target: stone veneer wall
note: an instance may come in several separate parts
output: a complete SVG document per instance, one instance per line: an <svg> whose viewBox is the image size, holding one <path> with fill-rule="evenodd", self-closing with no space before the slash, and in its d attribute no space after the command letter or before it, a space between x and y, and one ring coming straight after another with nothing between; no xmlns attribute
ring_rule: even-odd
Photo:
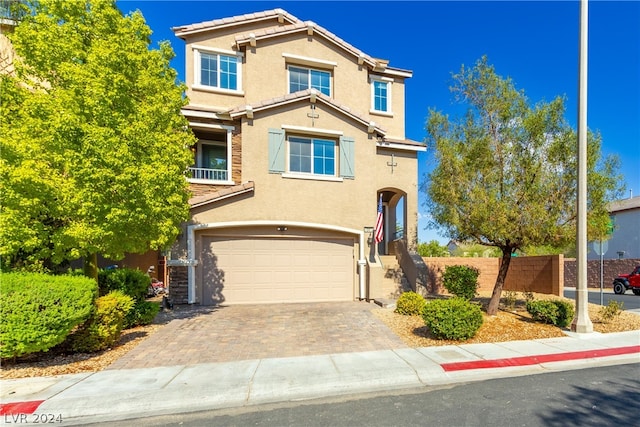
<svg viewBox="0 0 640 427"><path fill-rule="evenodd" d="M174 304L188 304L188 272L186 266L167 266L169 282L169 296Z"/></svg>
<svg viewBox="0 0 640 427"><path fill-rule="evenodd" d="M613 279L619 274L628 274L638 265L640 265L640 259L605 259L603 262L603 286L611 289ZM587 286L590 288L600 288L600 260L591 260L587 262ZM573 287L577 287L577 261L574 259L565 259L565 275L564 286Z"/></svg>

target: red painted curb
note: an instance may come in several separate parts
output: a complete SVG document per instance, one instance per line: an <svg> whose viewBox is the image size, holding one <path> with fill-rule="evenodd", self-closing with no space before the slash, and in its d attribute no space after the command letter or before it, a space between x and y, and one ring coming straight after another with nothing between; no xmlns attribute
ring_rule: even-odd
<svg viewBox="0 0 640 427"><path fill-rule="evenodd" d="M38 400L36 401L17 402L0 404L0 415L33 414L37 409L45 400Z"/></svg>
<svg viewBox="0 0 640 427"><path fill-rule="evenodd" d="M445 372L457 371L475 369L496 368L522 366L532 365L549 362L574 360L636 353L640 353L640 345L626 347L591 350L565 353L530 356L489 360L483 360L464 362L446 363L441 365Z"/></svg>

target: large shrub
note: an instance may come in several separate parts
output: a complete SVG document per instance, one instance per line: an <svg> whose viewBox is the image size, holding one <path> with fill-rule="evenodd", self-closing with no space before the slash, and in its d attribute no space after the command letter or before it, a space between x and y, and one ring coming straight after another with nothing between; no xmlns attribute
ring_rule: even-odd
<svg viewBox="0 0 640 427"><path fill-rule="evenodd" d="M86 320L92 312L98 291L95 281L84 277L57 276L35 273L3 273L1 277L0 296L0 357L5 358L13 358L27 354L48 350L64 341L71 331Z"/></svg>
<svg viewBox="0 0 640 427"><path fill-rule="evenodd" d="M121 268L121 269L100 270L98 277L99 288L101 297L112 291L119 290L136 300L144 300L147 294L147 291L151 281L150 277L145 273L136 269Z"/></svg>
<svg viewBox="0 0 640 427"><path fill-rule="evenodd" d="M398 300L397 300L395 312L399 314L406 315L420 315L426 303L425 299L420 295L414 292L410 291L402 293Z"/></svg>
<svg viewBox="0 0 640 427"><path fill-rule="evenodd" d="M143 300L144 301L135 301L132 308L125 317L124 326L125 329L140 325L147 325L151 323L159 312L160 310L160 302L147 301Z"/></svg>
<svg viewBox="0 0 640 427"><path fill-rule="evenodd" d="M133 299L129 296L120 291L113 291L106 295L99 297L96 301L96 310L86 323L69 337L69 345L74 351L81 352L93 352L103 350L113 345L119 338L124 325L125 317L133 306Z"/></svg>
<svg viewBox="0 0 640 427"><path fill-rule="evenodd" d="M461 340L465 340L474 336L483 323L483 316L480 307L463 298L455 297L449 299L435 300L426 304L422 314L424 320L426 325L437 339Z"/></svg>
<svg viewBox="0 0 640 427"><path fill-rule="evenodd" d="M138 269L124 269L103 270L99 272L99 280L100 294L105 295L112 291L118 290L129 296L133 299L134 303L133 307L125 318L124 325L125 329L140 325L145 325L151 323L159 311L160 304L146 301L145 300L151 281L150 277Z"/></svg>
<svg viewBox="0 0 640 427"><path fill-rule="evenodd" d="M532 300L527 302L526 307L527 311L531 314L534 320L555 325L555 326L564 327L568 326L572 321L575 312L573 306L570 302L561 300Z"/></svg>
<svg viewBox="0 0 640 427"><path fill-rule="evenodd" d="M448 266L443 275L443 285L447 291L456 296L470 301L476 294L478 283L479 270L473 267L458 265Z"/></svg>

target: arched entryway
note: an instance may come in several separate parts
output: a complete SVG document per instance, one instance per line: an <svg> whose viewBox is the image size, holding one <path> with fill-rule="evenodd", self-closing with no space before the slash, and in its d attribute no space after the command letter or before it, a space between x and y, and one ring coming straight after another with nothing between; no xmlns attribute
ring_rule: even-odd
<svg viewBox="0 0 640 427"><path fill-rule="evenodd" d="M382 241L378 243L376 250L379 255L390 255L394 254L394 246L392 242L400 239L406 241L407 219L407 193L396 188L384 188L377 191L376 204L382 196L383 214L383 237Z"/></svg>

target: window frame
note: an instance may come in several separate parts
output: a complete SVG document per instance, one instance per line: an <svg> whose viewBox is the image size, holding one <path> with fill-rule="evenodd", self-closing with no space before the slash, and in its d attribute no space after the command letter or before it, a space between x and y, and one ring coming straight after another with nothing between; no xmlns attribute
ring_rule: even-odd
<svg viewBox="0 0 640 427"><path fill-rule="evenodd" d="M393 80L392 78L370 75L370 100L371 104L370 113L389 116L393 116L392 105L392 86ZM376 85L381 83L386 85L386 110L382 110L376 109Z"/></svg>
<svg viewBox="0 0 640 427"><path fill-rule="evenodd" d="M315 67L304 66L296 64L291 63L287 65L287 93L293 93L298 91L291 91L291 68L295 68L299 70L302 70L306 71L307 79L307 87L301 90L315 89L327 96L332 97L333 89L332 90L333 82L333 72L330 70L323 69ZM329 79L328 89L329 93L327 94L323 92L321 88L314 88L312 85L312 71L323 73L327 74Z"/></svg>
<svg viewBox="0 0 640 427"><path fill-rule="evenodd" d="M333 138L329 138L316 136L293 134L285 133L286 149L286 165L285 174L290 177L295 176L300 176L318 178L323 178L334 179L339 178L339 165L338 161L339 151L338 147L339 141ZM300 140L305 140L310 142L310 172L298 171L293 171L291 168L291 155L292 157L291 146L292 138ZM315 145L316 141L324 143L329 142L333 144L333 174L319 173L315 172L315 160L316 162Z"/></svg>
<svg viewBox="0 0 640 427"><path fill-rule="evenodd" d="M192 46L193 52L193 74L194 80L192 88L196 90L231 94L236 95L244 95L242 83L242 68L244 53L228 50L211 48L202 46ZM236 82L236 88L232 89L220 87L221 77L221 57L228 57L235 58L236 72L235 70ZM216 56L217 86L208 85L202 83L202 54Z"/></svg>

